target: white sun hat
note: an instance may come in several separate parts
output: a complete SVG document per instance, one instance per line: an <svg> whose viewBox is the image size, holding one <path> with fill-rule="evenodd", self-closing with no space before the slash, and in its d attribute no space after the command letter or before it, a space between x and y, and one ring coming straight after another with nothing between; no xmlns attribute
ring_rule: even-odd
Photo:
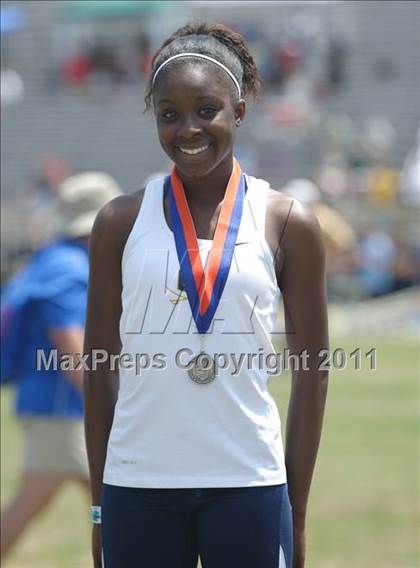
<svg viewBox="0 0 420 568"><path fill-rule="evenodd" d="M76 237L88 236L91 232L95 218L101 208L112 199L122 194L122 190L114 179L108 174L101 172L88 172L76 175L68 178L60 185L57 192L58 196L59 210L63 220L63 225L61 233L67 236Z"/></svg>

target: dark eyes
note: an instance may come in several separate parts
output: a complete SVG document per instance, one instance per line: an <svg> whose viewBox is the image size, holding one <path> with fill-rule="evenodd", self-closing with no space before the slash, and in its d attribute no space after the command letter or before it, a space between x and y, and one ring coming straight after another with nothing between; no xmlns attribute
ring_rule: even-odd
<svg viewBox="0 0 420 568"><path fill-rule="evenodd" d="M217 111L219 110L214 107L210 106L205 106L207 107L201 107L198 111L199 116L206 118L211 118L216 115ZM163 119L169 121L174 120L178 117L178 113L175 111L167 110L169 111L164 111L161 115Z"/></svg>
<svg viewBox="0 0 420 568"><path fill-rule="evenodd" d="M204 107L200 109L199 114L201 114L203 116L210 117L208 116L213 116L217 113L217 109L214 107L210 107L210 106L208 107Z"/></svg>
<svg viewBox="0 0 420 568"><path fill-rule="evenodd" d="M166 112L162 112L161 116L166 120L170 120L174 118L176 116L176 112L174 111L164 111Z"/></svg>

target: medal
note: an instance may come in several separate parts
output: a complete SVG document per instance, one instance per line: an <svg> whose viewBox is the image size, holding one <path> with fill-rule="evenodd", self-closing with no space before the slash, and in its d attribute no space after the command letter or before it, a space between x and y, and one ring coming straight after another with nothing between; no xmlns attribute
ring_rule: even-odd
<svg viewBox="0 0 420 568"><path fill-rule="evenodd" d="M197 384L207 384L211 382L215 379L216 375L215 363L212 357L208 354L203 351L201 351L198 355L191 360L190 365L188 372L189 377Z"/></svg>
<svg viewBox="0 0 420 568"><path fill-rule="evenodd" d="M171 216L176 247L182 281L189 303L193 317L202 340L210 325L219 304L229 273L242 214L245 191L245 182L238 162L234 158L232 173L228 183L219 216L206 270L203 269L195 228L185 195L182 182L174 165L171 175L166 178L165 183L168 187ZM201 385L213 381L216 375L214 363L209 355L202 348L199 354L192 359L190 369L188 373L191 379Z"/></svg>
<svg viewBox="0 0 420 568"><path fill-rule="evenodd" d="M204 346L205 336L200 334L200 340L201 346L200 353L191 359L188 369L188 375L196 384L207 384L213 381L216 377L216 368L214 360L209 354L204 351Z"/></svg>

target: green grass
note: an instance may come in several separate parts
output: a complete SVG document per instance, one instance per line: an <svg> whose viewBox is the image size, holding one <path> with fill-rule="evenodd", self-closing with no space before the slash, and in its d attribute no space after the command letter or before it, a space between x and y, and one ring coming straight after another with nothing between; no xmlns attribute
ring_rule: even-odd
<svg viewBox="0 0 420 568"><path fill-rule="evenodd" d="M331 374L323 436L312 487L308 521L307 568L413 568L419 565L418 547L419 515L418 390L419 362L414 342L374 340L370 344L348 343L342 345L348 353L358 345L365 351L374 346L378 353L378 371L368 371L366 362L362 370L335 371ZM4 568L80 568L89 566L89 527L86 496L78 487L69 485L59 496L49 509L26 533L5 564ZM1 470L2 504L6 504L19 484L19 433L11 412L11 393L5 390L2 401L2 455ZM273 379L270 388L279 406L283 424L286 420L289 380L286 376Z"/></svg>

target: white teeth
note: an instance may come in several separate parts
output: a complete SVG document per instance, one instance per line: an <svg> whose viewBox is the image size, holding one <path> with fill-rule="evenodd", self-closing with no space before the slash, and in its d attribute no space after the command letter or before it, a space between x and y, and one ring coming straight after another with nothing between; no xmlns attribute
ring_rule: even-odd
<svg viewBox="0 0 420 568"><path fill-rule="evenodd" d="M179 147L180 150L184 153L190 155L195 155L200 153L206 150L209 146L209 143L208 145L195 149L186 149Z"/></svg>

